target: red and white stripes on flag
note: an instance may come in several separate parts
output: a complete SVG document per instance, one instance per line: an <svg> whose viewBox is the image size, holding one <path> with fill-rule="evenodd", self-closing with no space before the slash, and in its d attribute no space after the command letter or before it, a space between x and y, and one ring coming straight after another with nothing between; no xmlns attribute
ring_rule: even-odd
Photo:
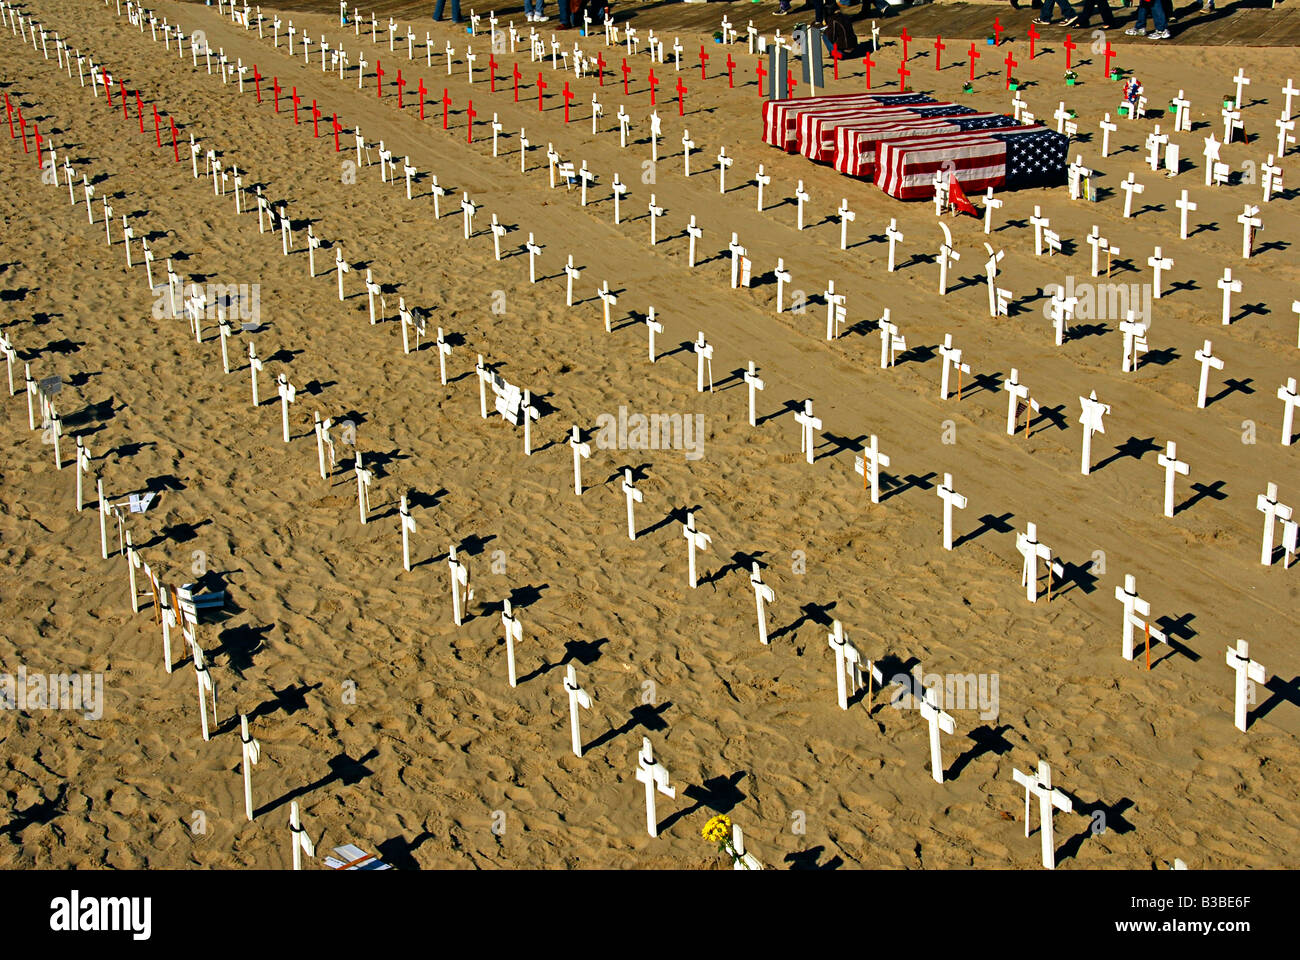
<svg viewBox="0 0 1300 960"><path fill-rule="evenodd" d="M1046 129L1041 123L992 132L976 131L943 135L929 135L879 143L874 181L883 192L898 199L925 199L934 196L934 173L948 168L967 193L982 191L989 187L1000 188L1006 184L1007 137L1042 133Z"/></svg>
<svg viewBox="0 0 1300 960"><path fill-rule="evenodd" d="M833 110L856 106L868 109L889 107L893 101L916 102L917 94L904 94L861 93L767 101L762 105L763 139L767 143L793 153L797 152L798 117L809 111L825 109Z"/></svg>
<svg viewBox="0 0 1300 960"><path fill-rule="evenodd" d="M957 134L961 132L955 125L956 120L966 121L998 117L996 113L963 114L959 117L917 117L910 123L887 122L869 120L835 127L834 167L837 171L851 176L874 179L881 144L889 141L935 134ZM1007 117L1006 127L1016 126L1015 121Z"/></svg>

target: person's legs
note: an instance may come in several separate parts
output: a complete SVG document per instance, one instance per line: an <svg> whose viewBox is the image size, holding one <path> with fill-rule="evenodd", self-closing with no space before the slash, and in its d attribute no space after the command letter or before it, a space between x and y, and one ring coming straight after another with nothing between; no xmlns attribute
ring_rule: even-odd
<svg viewBox="0 0 1300 960"><path fill-rule="evenodd" d="M442 21L442 15L445 3L445 0L436 0L435 7L433 13L433 19L436 21Z"/></svg>
<svg viewBox="0 0 1300 960"><path fill-rule="evenodd" d="M1137 35L1145 32L1149 3L1140 3L1138 8L1134 25L1124 32L1128 35Z"/></svg>
<svg viewBox="0 0 1300 960"><path fill-rule="evenodd" d="M1153 34L1159 34L1161 38L1168 36L1167 27L1167 21L1165 11L1162 0L1152 0L1151 7L1151 16L1153 24Z"/></svg>
<svg viewBox="0 0 1300 960"><path fill-rule="evenodd" d="M567 27L571 26L571 17L569 7L569 0L557 0L558 14L561 27Z"/></svg>
<svg viewBox="0 0 1300 960"><path fill-rule="evenodd" d="M458 24L462 22L462 18L460 10L460 0L451 0L452 14L452 18L453 22Z"/></svg>

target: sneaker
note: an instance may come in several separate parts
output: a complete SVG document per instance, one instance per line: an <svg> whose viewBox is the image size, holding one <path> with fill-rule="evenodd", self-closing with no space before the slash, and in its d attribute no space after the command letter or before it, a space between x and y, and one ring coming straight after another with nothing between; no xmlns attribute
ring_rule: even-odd
<svg viewBox="0 0 1300 960"><path fill-rule="evenodd" d="M1048 19L1047 19L1041 18L1035 18L1032 22L1039 25L1050 25L1054 22Z"/></svg>
<svg viewBox="0 0 1300 960"><path fill-rule="evenodd" d="M1148 37L1148 39L1157 40L1169 39L1172 36L1168 30L1162 30L1158 31L1153 31Z"/></svg>
<svg viewBox="0 0 1300 960"><path fill-rule="evenodd" d="M1079 16L1075 15L1066 19L1061 24L1068 27L1077 25L1079 20Z"/></svg>
<svg viewBox="0 0 1300 960"><path fill-rule="evenodd" d="M787 15L793 11L789 10L785 10L779 9L773 13L775 15L782 16Z"/></svg>
<svg viewBox="0 0 1300 960"><path fill-rule="evenodd" d="M1146 32L1144 28L1130 27L1124 31L1125 35L1132 36L1137 36L1141 37L1146 35Z"/></svg>
<svg viewBox="0 0 1300 960"><path fill-rule="evenodd" d="M544 15L535 15L535 22L539 23L548 22L550 18Z"/></svg>

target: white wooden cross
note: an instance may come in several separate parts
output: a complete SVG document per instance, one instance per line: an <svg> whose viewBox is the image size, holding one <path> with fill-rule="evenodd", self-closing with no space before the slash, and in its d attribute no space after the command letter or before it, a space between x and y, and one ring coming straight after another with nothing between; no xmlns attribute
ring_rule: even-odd
<svg viewBox="0 0 1300 960"><path fill-rule="evenodd" d="M997 287L996 282L999 264L1005 255L1005 251L1001 250L994 252L990 244L984 243L989 256L985 263L986 279L988 285L989 309L991 317L996 317L999 312L999 298L1000 292Z"/></svg>
<svg viewBox="0 0 1300 960"><path fill-rule="evenodd" d="M688 266L693 269L695 265L695 261L696 241L702 237L702 229L697 226L695 220L695 216L691 215L686 231L688 238Z"/></svg>
<svg viewBox="0 0 1300 960"><path fill-rule="evenodd" d="M767 619L765 605L774 602L775 594L771 587L763 583L759 562L755 560L752 565L750 582L755 593L760 644L769 645L767 626Z"/></svg>
<svg viewBox="0 0 1300 960"><path fill-rule="evenodd" d="M1238 279L1233 279L1231 269L1225 268L1223 277L1218 280L1216 284L1222 291L1222 325L1227 326L1231 321L1231 297L1233 293L1238 293L1242 291L1242 282Z"/></svg>
<svg viewBox="0 0 1300 960"><path fill-rule="evenodd" d="M250 736L247 715L241 714L242 770L244 784L245 806L247 819L251 822L254 818L254 810L252 801L251 780L251 767L258 763L260 758L260 744Z"/></svg>
<svg viewBox="0 0 1300 960"><path fill-rule="evenodd" d="M650 199L648 206L650 225L650 242L651 246L656 245L657 241L656 231L658 218L662 216L665 212L665 208L656 204L656 195L652 193Z"/></svg>
<svg viewBox="0 0 1300 960"><path fill-rule="evenodd" d="M1124 190L1125 194L1124 210L1123 214L1124 218L1130 218L1132 215L1132 205L1133 195L1144 193L1145 186L1136 182L1134 173L1131 170L1127 178L1120 183L1120 187Z"/></svg>
<svg viewBox="0 0 1300 960"><path fill-rule="evenodd" d="M587 205L587 191L589 183L596 179L596 174L588 169L587 161L583 160L580 168L578 172L578 176L580 181L580 205L584 207Z"/></svg>
<svg viewBox="0 0 1300 960"><path fill-rule="evenodd" d="M644 501L644 493L635 487L631 468L624 468L624 476L621 487L626 499L628 535L630 540L635 541L636 535L634 516L634 504Z"/></svg>
<svg viewBox="0 0 1300 960"><path fill-rule="evenodd" d="M1285 157L1288 145L1296 142L1295 136L1291 133L1295 128L1295 118L1280 117L1275 123L1278 129L1277 154L1278 158Z"/></svg>
<svg viewBox="0 0 1300 960"><path fill-rule="evenodd" d="M537 283L535 264L536 257L541 253L542 247L535 243L533 233L530 232L525 246L529 257L529 265L530 283Z"/></svg>
<svg viewBox="0 0 1300 960"><path fill-rule="evenodd" d="M455 545L450 545L448 559L453 605L453 622L458 626L462 625L464 615L468 610L468 604L473 598L473 592L471 588L468 567L458 559Z"/></svg>
<svg viewBox="0 0 1300 960"><path fill-rule="evenodd" d="M943 783L943 767L939 731L951 735L955 732L954 718L941 709L933 688L926 688L924 697L919 707L921 715L929 724L931 766L933 779L938 783Z"/></svg>
<svg viewBox="0 0 1300 960"><path fill-rule="evenodd" d="M1027 774L1013 768L1013 780L1025 788L1025 836L1030 836L1031 794L1039 799L1040 833L1042 840L1042 862L1045 869L1054 869L1055 859L1053 820L1054 811L1072 812L1072 801L1065 793L1052 787L1050 766L1045 762L1040 760L1037 767L1037 775Z"/></svg>
<svg viewBox="0 0 1300 960"><path fill-rule="evenodd" d="M740 261L747 253L746 248L741 245L738 240L738 234L733 231L731 240L728 246L731 256L731 287L734 289L738 288L740 276Z"/></svg>
<svg viewBox="0 0 1300 960"><path fill-rule="evenodd" d="M807 463L811 465L814 461L814 449L815 443L814 432L822 428L822 420L812 415L812 399L805 400L804 409L795 413L794 417L801 429L801 451L805 453Z"/></svg>
<svg viewBox="0 0 1300 960"><path fill-rule="evenodd" d="M1150 614L1150 604L1138 595L1134 575L1125 575L1123 587L1115 587L1115 598L1123 604L1122 653L1124 659L1130 661L1134 658L1135 634L1136 628L1143 628L1151 637L1160 641L1165 641L1165 635L1142 619Z"/></svg>
<svg viewBox="0 0 1300 960"><path fill-rule="evenodd" d="M250 339L249 346L249 359L252 395L252 405L256 408L260 402L258 392L258 372L263 369L264 362L256 356L254 343Z"/></svg>
<svg viewBox="0 0 1300 960"><path fill-rule="evenodd" d="M1242 213L1236 218L1243 228L1243 236L1242 259L1248 259L1252 256L1253 241L1256 230L1262 227L1262 220L1258 215L1260 207L1246 203Z"/></svg>
<svg viewBox="0 0 1300 960"><path fill-rule="evenodd" d="M1197 407L1203 409L1206 405L1209 372L1211 368L1222 370L1224 366L1224 360L1213 355L1211 341L1207 339L1204 343L1202 349L1195 352L1194 357L1201 365L1200 378L1199 377Z"/></svg>
<svg viewBox="0 0 1300 960"><path fill-rule="evenodd" d="M1284 403L1281 443L1285 446L1291 446L1294 433L1294 419L1296 407L1300 404L1300 396L1297 392L1297 379L1291 376L1286 383L1277 390L1277 398Z"/></svg>
<svg viewBox="0 0 1300 960"><path fill-rule="evenodd" d="M947 224L940 222L939 225L944 235L944 240L939 249L938 254L940 270L939 283L939 291L941 296L946 295L947 277L949 268L956 262L960 260L960 255L953 247L952 236ZM846 249L842 244L842 249Z"/></svg>
<svg viewBox="0 0 1300 960"><path fill-rule="evenodd" d="M1149 347L1147 339L1147 324L1137 321L1133 310L1129 310L1127 319L1119 324L1119 329L1123 337L1123 354L1121 368L1122 372L1129 372L1136 371L1138 367L1140 354L1148 352Z"/></svg>
<svg viewBox="0 0 1300 960"><path fill-rule="evenodd" d="M345 273L350 272L351 268L344 258L341 244L336 247L335 264L337 277L338 297L340 301L344 300L343 278Z"/></svg>
<svg viewBox="0 0 1300 960"><path fill-rule="evenodd" d="M619 176L616 172L611 183L614 205L614 221L617 226L621 221L621 199L628 189L626 184L620 181Z"/></svg>
<svg viewBox="0 0 1300 960"><path fill-rule="evenodd" d="M463 193L461 204L463 215L463 223L464 239L468 240L471 236L472 222L477 207L469 199L467 193Z"/></svg>
<svg viewBox="0 0 1300 960"><path fill-rule="evenodd" d="M591 451L589 444L581 441L580 432L578 426L573 424L569 440L569 444L573 450L574 470L574 483L575 495L581 496L582 492L581 473L581 461L590 457Z"/></svg>
<svg viewBox="0 0 1300 960"><path fill-rule="evenodd" d="M1047 566L1048 577L1047 594L1050 601L1053 570L1051 549L1037 539L1036 523L1028 522L1025 533L1016 535L1016 549L1023 556L1022 571L1022 585L1026 587L1027 600L1032 603L1037 603L1038 559L1044 560Z"/></svg>
<svg viewBox="0 0 1300 960"><path fill-rule="evenodd" d="M592 701L588 693L579 685L574 664L568 664L564 681L564 688L568 696L571 725L571 743L574 756L582 757L582 747L579 724L579 708L590 709L592 705Z"/></svg>
<svg viewBox="0 0 1300 960"><path fill-rule="evenodd" d="M690 139L689 130L684 130L682 138L684 170L684 176L689 178L690 174L690 151L695 145L694 141Z"/></svg>
<svg viewBox="0 0 1300 960"><path fill-rule="evenodd" d="M652 364L656 361L655 350L655 337L657 333L662 333L664 328L655 318L655 311L652 305L648 311L645 321L648 334L648 340L649 360Z"/></svg>
<svg viewBox="0 0 1300 960"><path fill-rule="evenodd" d="M514 615L511 601L507 598L503 602L503 606L501 618L507 654L508 682L512 688L517 687L517 681L515 655L515 643L522 643L522 625L520 619Z"/></svg>
<svg viewBox="0 0 1300 960"><path fill-rule="evenodd" d="M310 857L315 857L315 850L314 843L300 823L299 805L297 800L291 801L290 820L293 870L302 870L302 853Z"/></svg>
<svg viewBox="0 0 1300 960"><path fill-rule="evenodd" d="M281 399L283 439L286 444L290 441L289 418L289 405L295 401L296 395L296 389L290 382L286 373L282 372L278 375L277 382L278 393Z"/></svg>
<svg viewBox="0 0 1300 960"><path fill-rule="evenodd" d="M658 828L655 801L655 790L671 799L675 799L676 791L674 787L669 786L669 772L662 764L655 761L650 739L643 736L643 743L638 755L638 767L635 775L637 780L645 784L647 827L650 837L656 837Z"/></svg>
<svg viewBox="0 0 1300 960"><path fill-rule="evenodd" d="M879 483L881 466L890 467L890 458L879 450L877 435L871 434L868 444L864 447L862 456L855 458L855 472L864 476L864 486L869 486L871 501L874 505L879 503Z"/></svg>
<svg viewBox="0 0 1300 960"><path fill-rule="evenodd" d="M1265 515L1261 555L1261 564L1268 566L1272 564L1274 549L1275 524L1277 520L1288 521L1292 519L1293 513L1292 508L1277 499L1277 484L1269 482L1265 493L1257 496L1257 510Z"/></svg>
<svg viewBox="0 0 1300 960"><path fill-rule="evenodd" d="M994 196L992 187L988 187L986 193L985 199L984 220L984 231L987 236L991 233L992 212L1003 205L1004 201Z"/></svg>
<svg viewBox="0 0 1300 960"><path fill-rule="evenodd" d="M1118 127L1117 123L1111 121L1109 113L1106 113L1103 120L1099 124L1102 134L1102 157L1107 158L1109 151L1109 137L1111 133L1117 131Z"/></svg>
<svg viewBox="0 0 1300 960"><path fill-rule="evenodd" d="M783 298L784 286L791 281L792 277L791 273L785 269L783 258L778 258L778 263L774 273L777 286L777 314L783 312Z"/></svg>
<svg viewBox="0 0 1300 960"><path fill-rule="evenodd" d="M753 361L749 361L748 370L743 373L743 379L748 387L748 418L750 426L756 426L755 405L755 392L765 389L765 383L758 375Z"/></svg>
<svg viewBox="0 0 1300 960"><path fill-rule="evenodd" d="M1211 186L1213 182L1212 177L1214 164L1219 161L1221 143L1212 134L1204 139L1204 144L1203 154L1205 170L1205 186Z"/></svg>
<svg viewBox="0 0 1300 960"><path fill-rule="evenodd" d="M727 156L725 150L725 146L720 148L720 152L717 158L719 166L719 190L720 194L725 194L725 175L727 168L731 166L733 162L733 158Z"/></svg>
<svg viewBox="0 0 1300 960"><path fill-rule="evenodd" d="M315 251L321 244L320 238L315 235L311 224L309 222L307 233L309 256L309 276L315 278L314 255Z"/></svg>
<svg viewBox="0 0 1300 960"><path fill-rule="evenodd" d="M833 279L828 282L828 287L823 295L827 305L827 328L826 339L831 340L838 337L841 324L846 323L846 295L842 293L836 293Z"/></svg>
<svg viewBox="0 0 1300 960"><path fill-rule="evenodd" d="M1176 475L1188 475L1190 468L1188 464L1178 459L1175 441L1167 441L1166 451L1157 458L1157 464L1165 470L1164 515L1170 518L1174 517L1174 489Z"/></svg>
<svg viewBox="0 0 1300 960"><path fill-rule="evenodd" d="M1147 162L1152 172L1158 172L1162 148L1169 142L1169 135L1160 133L1160 127L1158 123L1144 141L1148 152Z"/></svg>
<svg viewBox="0 0 1300 960"><path fill-rule="evenodd" d="M375 309L375 297L381 293L381 287L379 283L373 279L372 271L367 267L365 285L367 290L370 324L373 325L377 323L377 317Z"/></svg>
<svg viewBox="0 0 1300 960"><path fill-rule="evenodd" d="M75 463L76 473L76 512L83 512L83 477L91 472L92 455L90 449L85 445L81 436L76 436L76 445Z"/></svg>
<svg viewBox="0 0 1300 960"><path fill-rule="evenodd" d="M898 351L907 351L906 339L900 335L898 326L890 320L891 313L890 308L885 308L883 315L878 321L881 340L881 369L893 366Z"/></svg>
<svg viewBox="0 0 1300 960"><path fill-rule="evenodd" d="M804 204L810 199L810 195L805 190L803 180L799 180L796 188L795 195L797 210L797 229L801 231L804 229Z"/></svg>
<svg viewBox="0 0 1300 960"><path fill-rule="evenodd" d="M650 139L652 150L652 161L657 163L657 146L661 133L661 120L656 110L651 114L650 119L651 130L650 131Z"/></svg>
<svg viewBox="0 0 1300 960"><path fill-rule="evenodd" d="M1148 258L1147 264L1152 267L1154 276L1153 299L1160 299L1162 294L1162 288L1161 284L1162 272L1171 268L1174 262L1171 258L1163 257L1161 246L1156 246L1152 256Z"/></svg>
<svg viewBox="0 0 1300 960"><path fill-rule="evenodd" d="M1188 234L1187 230L1188 222L1188 213L1197 209L1198 205L1194 202L1188 201L1188 191L1184 189L1181 193L1181 198L1174 203L1180 210L1180 239L1184 240L1188 239Z"/></svg>
<svg viewBox="0 0 1300 960"><path fill-rule="evenodd" d="M625 111L624 106L620 104L617 116L620 132L620 146L625 149L627 145L627 135L630 123L630 117Z"/></svg>
<svg viewBox="0 0 1300 960"><path fill-rule="evenodd" d="M1261 181L1263 192L1263 203L1271 202L1273 194L1281 191L1283 184L1282 169L1274 163L1274 155L1270 154L1267 160L1261 167L1262 176Z"/></svg>
<svg viewBox="0 0 1300 960"><path fill-rule="evenodd" d="M947 552L952 550L952 528L953 508L966 509L968 501L966 497L955 492L952 485L952 475L945 472L943 483L937 490L937 494L943 501L944 525L944 548Z"/></svg>
<svg viewBox="0 0 1300 960"><path fill-rule="evenodd" d="M1180 89L1177 97L1173 98L1171 102L1175 109L1175 121L1174 132L1186 131L1190 132L1191 126L1189 110L1190 102L1185 96L1184 91Z"/></svg>
<svg viewBox="0 0 1300 960"><path fill-rule="evenodd" d="M531 423L540 419L540 410L532 403L530 390L526 389L523 392L522 402L520 408L520 415L523 421L524 431L524 451L527 456L531 456Z"/></svg>
<svg viewBox="0 0 1300 960"><path fill-rule="evenodd" d="M1097 399L1095 389L1088 398L1083 397L1079 398L1082 410L1080 420L1083 432L1081 471L1082 475L1088 476L1091 468L1090 459L1092 438L1094 434L1104 434L1103 416L1109 414L1111 410L1109 405L1100 403Z"/></svg>
<svg viewBox="0 0 1300 960"><path fill-rule="evenodd" d="M950 372L954 367L958 370L959 386L961 378L961 373L970 373L970 365L962 363L962 350L952 346L952 334L945 334L944 342L939 349L941 356L941 383L940 396L942 401L948 399L950 378ZM960 385L958 394L960 398Z"/></svg>
<svg viewBox="0 0 1300 960"><path fill-rule="evenodd" d="M602 287L596 291L602 302L605 329L607 333L612 331L610 310L612 306L616 305L618 300L617 295L611 292L607 281L603 281Z"/></svg>
<svg viewBox="0 0 1300 960"><path fill-rule="evenodd" d="M1083 164L1081 155L1076 155L1075 159L1067 169L1067 180L1070 199L1075 200L1082 198L1084 194L1084 180L1091 175L1092 171Z"/></svg>
<svg viewBox="0 0 1300 960"><path fill-rule="evenodd" d="M567 258L566 264L564 268L564 272L566 276L566 306L573 306L573 283L581 275L581 269L574 267L573 257L570 253Z"/></svg>
<svg viewBox="0 0 1300 960"><path fill-rule="evenodd" d="M431 193L434 205L435 221L440 220L440 199L446 195L446 189L438 183L438 179L436 175L431 176Z"/></svg>
<svg viewBox="0 0 1300 960"><path fill-rule="evenodd" d="M832 631L827 634L828 644L835 654L837 686L837 701L841 710L848 710L850 697L855 695L862 685L860 652L848 641L844 634L841 622L836 618L832 625Z"/></svg>
<svg viewBox="0 0 1300 960"><path fill-rule="evenodd" d="M416 522L409 512L407 494L402 494L400 498L399 513L402 545L403 567L406 572L411 571L409 541L409 535L417 530Z"/></svg>
<svg viewBox="0 0 1300 960"><path fill-rule="evenodd" d="M762 212L764 207L763 198L764 187L771 183L771 176L764 173L764 165L760 164L755 178L757 187L757 204L756 208L758 212Z"/></svg>
<svg viewBox="0 0 1300 960"><path fill-rule="evenodd" d="M1247 732L1249 705L1256 700L1251 687L1253 683L1267 683L1268 675L1263 665L1249 658L1249 643L1243 639L1238 639L1235 648L1231 647L1227 649L1226 664L1235 671L1234 721L1237 728L1242 732Z"/></svg>
<svg viewBox="0 0 1300 960"><path fill-rule="evenodd" d="M703 332L700 331L692 347L697 356L697 392L703 392L707 364L709 389L713 393L713 384L711 362L713 354L713 346L706 341Z"/></svg>
<svg viewBox="0 0 1300 960"><path fill-rule="evenodd" d="M367 523L370 506L369 495L369 489L374 478L373 471L364 467L362 454L357 450L355 461L354 471L358 486L358 500L360 521L363 525Z"/></svg>
<svg viewBox="0 0 1300 960"><path fill-rule="evenodd" d="M1035 246L1035 256L1041 257L1042 253L1043 230L1050 225L1050 219L1041 215L1041 208L1036 205L1034 209L1034 214L1031 216L1030 221L1034 228Z"/></svg>
<svg viewBox="0 0 1300 960"><path fill-rule="evenodd" d="M1236 87L1234 102L1238 110L1241 106L1242 92L1243 86L1248 86L1251 82L1244 74L1244 69L1240 68L1232 79Z"/></svg>
<svg viewBox="0 0 1300 960"><path fill-rule="evenodd" d="M885 232L888 239L889 249L887 270L894 273L895 265L896 244L905 238L903 234L898 228L896 219L891 219L890 223Z"/></svg>
<svg viewBox="0 0 1300 960"><path fill-rule="evenodd" d="M1100 253L1109 248L1109 240L1101 235L1098 226L1094 225L1091 232L1085 238L1086 242L1092 247L1091 262L1091 276L1095 277L1099 276L1099 259Z"/></svg>
<svg viewBox="0 0 1300 960"><path fill-rule="evenodd" d="M694 512L690 511L682 525L684 537L688 545L688 580L692 589L697 588L696 559L696 550L707 551L711 541L711 536L698 531L695 525Z"/></svg>

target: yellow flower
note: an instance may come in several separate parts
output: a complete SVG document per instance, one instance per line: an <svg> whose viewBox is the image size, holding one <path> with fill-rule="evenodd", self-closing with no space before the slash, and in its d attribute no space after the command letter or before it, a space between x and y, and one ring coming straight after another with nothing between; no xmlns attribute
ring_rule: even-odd
<svg viewBox="0 0 1300 960"><path fill-rule="evenodd" d="M723 813L710 819L701 831L704 839L713 843L722 843L730 836L731 828L730 818Z"/></svg>

